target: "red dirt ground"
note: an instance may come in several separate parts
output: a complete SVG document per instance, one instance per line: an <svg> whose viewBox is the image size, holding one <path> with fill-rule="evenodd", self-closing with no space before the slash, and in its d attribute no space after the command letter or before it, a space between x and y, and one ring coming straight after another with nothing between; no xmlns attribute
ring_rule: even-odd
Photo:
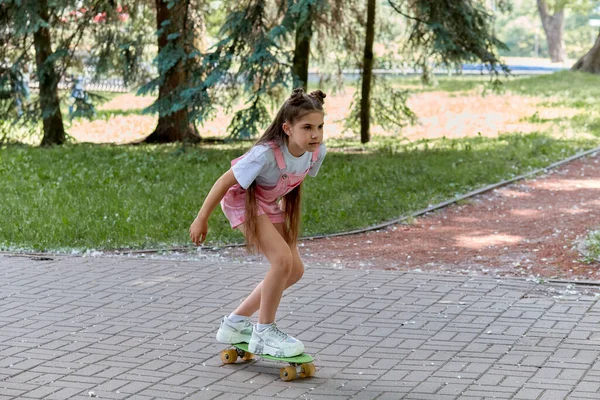
<svg viewBox="0 0 600 400"><path fill-rule="evenodd" d="M600 155L596 153L592 156L574 161L544 176L510 185L472 198L465 205L454 205L418 218L410 225L394 225L384 230L349 236L300 242L301 251L306 263L323 261L348 268L410 270L466 274L470 273L497 276L516 276L588 280L600 280L600 264L583 262L577 246L588 230L600 226Z"/></svg>

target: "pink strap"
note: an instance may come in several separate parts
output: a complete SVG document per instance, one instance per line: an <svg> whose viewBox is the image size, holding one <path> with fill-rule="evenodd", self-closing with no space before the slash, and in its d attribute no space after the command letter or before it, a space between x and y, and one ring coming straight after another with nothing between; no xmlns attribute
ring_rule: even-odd
<svg viewBox="0 0 600 400"><path fill-rule="evenodd" d="M313 152L312 157L312 162L315 164L318 159L319 152L320 148L320 146L318 147L317 148L315 152Z"/></svg>
<svg viewBox="0 0 600 400"><path fill-rule="evenodd" d="M286 166L283 155L280 148L277 144L273 142L269 142L270 147L272 148L274 153L277 164L280 170L286 170Z"/></svg>
<svg viewBox="0 0 600 400"><path fill-rule="evenodd" d="M269 142L270 147L273 149L277 164L280 170L284 170L287 168L284 159L284 157L279 146L275 143L273 142ZM319 151L320 151L320 147L321 146L317 147L316 151L312 153L312 163L316 163L318 159Z"/></svg>

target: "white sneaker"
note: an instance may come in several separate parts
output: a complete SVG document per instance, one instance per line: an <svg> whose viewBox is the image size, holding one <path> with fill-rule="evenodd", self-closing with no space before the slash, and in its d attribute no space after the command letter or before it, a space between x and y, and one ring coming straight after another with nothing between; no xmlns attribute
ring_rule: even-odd
<svg viewBox="0 0 600 400"><path fill-rule="evenodd" d="M248 319L235 323L230 321L226 315L221 322L221 324L216 336L217 341L228 344L245 343L249 343L250 339L252 335L253 325Z"/></svg>
<svg viewBox="0 0 600 400"><path fill-rule="evenodd" d="M278 329L274 323L269 327L261 332L257 332L256 325L252 331L251 338L249 342L249 352L259 355L266 354L276 357L293 357L302 354L305 349L303 343Z"/></svg>

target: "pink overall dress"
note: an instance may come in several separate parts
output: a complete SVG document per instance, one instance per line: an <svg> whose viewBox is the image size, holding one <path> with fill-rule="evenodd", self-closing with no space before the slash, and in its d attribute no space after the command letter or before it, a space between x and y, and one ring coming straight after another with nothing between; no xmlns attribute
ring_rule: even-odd
<svg viewBox="0 0 600 400"><path fill-rule="evenodd" d="M288 174L283 155L279 146L272 142L268 144L272 148L280 173L280 177L275 187L271 188L264 188L257 185L255 190L258 209L257 215L267 215L269 219L273 224L285 222L285 215L279 204L280 199L296 187L304 180L310 169L314 164L318 157L319 148L313 153L310 165L303 174ZM246 190L242 188L239 184L235 184L228 191L221 202L221 206L224 213L230 223L233 229L245 222L245 208ZM236 164L244 155L231 161L232 166Z"/></svg>

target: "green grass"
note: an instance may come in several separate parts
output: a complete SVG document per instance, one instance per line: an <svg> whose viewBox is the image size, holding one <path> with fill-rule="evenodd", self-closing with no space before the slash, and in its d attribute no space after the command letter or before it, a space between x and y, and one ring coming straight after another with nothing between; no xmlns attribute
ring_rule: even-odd
<svg viewBox="0 0 600 400"><path fill-rule="evenodd" d="M564 107L578 109L583 112L570 118L559 118L551 120L541 119L537 113L531 116L527 121L537 123L550 122L563 123L579 132L584 132L600 137L600 76L591 74L567 71L563 71L549 75L542 75L530 78L512 80L506 84L506 89L514 94L548 97L547 101L541 105L551 107Z"/></svg>
<svg viewBox="0 0 600 400"><path fill-rule="evenodd" d="M594 230L589 232L584 242L587 254L584 261L589 262L596 262L600 261L600 230Z"/></svg>
<svg viewBox="0 0 600 400"><path fill-rule="evenodd" d="M45 149L12 144L0 149L0 249L48 250L138 248L188 244L188 228L214 181L228 168L230 159L242 154L245 149L239 145L212 147L189 147L184 151L178 146L112 146L70 145ZM304 194L303 233L307 235L337 232L361 227L398 217L479 187L543 166L596 144L588 141L560 141L539 134L505 136L493 140L482 138L428 141L403 145L391 139L375 139L361 155L333 151L336 146L353 147L351 142L333 143L318 178L307 178ZM214 243L241 241L239 233L230 229L221 211L217 208L210 219L209 242Z"/></svg>
<svg viewBox="0 0 600 400"><path fill-rule="evenodd" d="M425 86L421 85L421 91L443 91L452 93L464 91L469 91L475 89L479 89L483 91L486 86L491 82L488 76L475 75L475 76L466 75L459 77L452 77L446 76L437 78L435 84L431 86Z"/></svg>
<svg viewBox="0 0 600 400"><path fill-rule="evenodd" d="M583 100L590 100L595 99L596 102L600 101L600 76L586 73L566 71L562 71L556 73L531 77L523 79L514 79L506 84L507 88L515 93L540 96L553 96L558 95L565 103L577 103Z"/></svg>
<svg viewBox="0 0 600 400"><path fill-rule="evenodd" d="M419 76L410 75L412 76L394 76L384 78L395 88L408 90L414 93L419 92L442 91L453 93L468 91L475 89L483 91L490 81L489 76L473 75L449 76L435 76L435 82L431 85L424 85ZM308 91L320 89L329 94L334 93L339 87L334 84L326 82L320 86L316 83L309 84ZM348 87L357 88L357 81L347 81L346 84Z"/></svg>
<svg viewBox="0 0 600 400"><path fill-rule="evenodd" d="M107 120L113 116L117 116L140 115L144 115L143 109L129 109L125 110L97 110L95 119L102 119ZM148 114L151 115L153 114Z"/></svg>

